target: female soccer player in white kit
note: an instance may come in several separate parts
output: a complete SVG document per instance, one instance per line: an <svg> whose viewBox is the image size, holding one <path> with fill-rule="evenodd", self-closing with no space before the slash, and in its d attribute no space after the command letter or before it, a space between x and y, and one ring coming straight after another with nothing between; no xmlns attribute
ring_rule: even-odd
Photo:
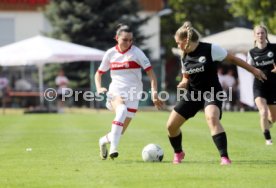
<svg viewBox="0 0 276 188"><path fill-rule="evenodd" d="M115 111L115 117L112 123L111 131L99 139L100 155L103 160L107 159L108 153L106 144L110 143L109 155L111 159L117 158L119 154L117 149L121 135L122 135L128 126L131 120L134 116L138 108L139 101L143 86L141 79L142 79L141 68L145 70L151 82L151 97L156 108L160 109L162 105L162 101L159 100L157 90L157 84L156 77L152 69L151 63L145 55L139 48L132 44L133 40L133 33L127 25L120 24L116 32L116 37L117 45L111 48L106 52L95 76L95 81L97 93L102 93L107 92L107 101L106 105L109 110ZM106 88L102 87L101 80L102 74L109 70L112 80L109 86L108 93Z"/></svg>

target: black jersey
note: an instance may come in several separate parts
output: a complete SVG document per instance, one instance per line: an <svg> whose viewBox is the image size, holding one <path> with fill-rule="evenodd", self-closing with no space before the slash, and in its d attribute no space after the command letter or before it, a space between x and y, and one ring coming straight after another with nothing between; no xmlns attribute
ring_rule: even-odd
<svg viewBox="0 0 276 188"><path fill-rule="evenodd" d="M262 49L260 49L256 47L250 50L248 54L248 63L253 65L255 67L262 70L266 75L267 76L267 80L261 81L256 78L254 79L253 88L254 98L261 97L266 99L267 100L267 104L276 104L276 86L275 88L276 80L276 74L270 71L274 68L273 63L276 63L276 44L272 44L268 43L266 47Z"/></svg>
<svg viewBox="0 0 276 188"><path fill-rule="evenodd" d="M272 68L273 70L273 63L276 63L276 44L272 44L268 43L266 47L262 49L260 49L256 47L250 50L249 53L250 56L249 57L250 64L251 64L255 67L261 69L268 77L271 73Z"/></svg>
<svg viewBox="0 0 276 188"><path fill-rule="evenodd" d="M181 61L182 65L182 72L188 74L189 76L189 88L190 90L205 91L210 91L211 87L214 87L216 91L217 90L222 90L221 85L220 85L217 73L217 62L212 59L217 59L212 57L212 44L200 42L196 49L192 52L187 54ZM227 53L223 51L223 55L224 57L228 54Z"/></svg>

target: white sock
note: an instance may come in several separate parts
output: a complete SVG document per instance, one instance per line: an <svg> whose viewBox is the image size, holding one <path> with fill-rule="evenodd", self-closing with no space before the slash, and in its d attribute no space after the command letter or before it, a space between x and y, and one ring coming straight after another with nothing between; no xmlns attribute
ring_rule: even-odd
<svg viewBox="0 0 276 188"><path fill-rule="evenodd" d="M107 136L110 136L110 151L111 153L115 151L117 151L117 147L119 143L120 138L122 133L123 128L123 124L125 120L127 112L127 108L124 104L120 104L122 105L117 106L116 110L116 114L115 118L112 123L112 126L110 134Z"/></svg>
<svg viewBox="0 0 276 188"><path fill-rule="evenodd" d="M109 144L110 143L111 133L110 131L109 133L104 136L100 138L99 142L101 145L105 144Z"/></svg>

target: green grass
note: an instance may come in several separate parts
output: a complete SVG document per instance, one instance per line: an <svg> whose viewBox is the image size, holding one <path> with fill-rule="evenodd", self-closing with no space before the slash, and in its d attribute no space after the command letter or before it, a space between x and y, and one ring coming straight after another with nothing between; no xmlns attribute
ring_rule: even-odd
<svg viewBox="0 0 276 188"><path fill-rule="evenodd" d="M276 187L276 151L275 146L266 146L258 124L258 112L246 113L224 113L222 121L228 137L229 153L233 162L232 166L220 166L218 153L214 145L202 113L190 120L182 127L183 137L183 143L186 153L185 161L178 166L171 163L173 153L167 137L165 125L170 112L138 112L125 135L123 136L119 147L120 154L119 159L103 161L99 159L98 142L99 137L105 134L110 128L110 123L113 118L113 114L105 111L93 112L80 114L76 113L70 113L61 115L53 114L38 114L30 115L10 114L0 115L0 187L22 188L57 187L95 188L99 187L110 188L136 188L156 187L173 188L181 187L194 188L216 188L220 187L227 188L257 188L261 187L268 188ZM141 150L147 143L157 143L163 148L165 155L162 163L143 163L141 157ZM271 132L275 138L275 127ZM26 148L32 148L32 151L26 151Z"/></svg>

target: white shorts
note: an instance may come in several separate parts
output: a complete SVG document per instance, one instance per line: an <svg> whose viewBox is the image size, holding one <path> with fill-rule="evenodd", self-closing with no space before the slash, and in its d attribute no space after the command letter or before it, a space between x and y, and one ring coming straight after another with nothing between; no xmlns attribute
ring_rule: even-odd
<svg viewBox="0 0 276 188"><path fill-rule="evenodd" d="M130 100L124 100L124 102L127 108L127 117L132 118L134 117L136 112L138 109L139 104L139 100L137 99L138 100L134 100L128 101ZM109 111L114 111L113 106L112 108L111 102L114 96L113 96L108 93L107 94L106 105L107 109L111 110Z"/></svg>

